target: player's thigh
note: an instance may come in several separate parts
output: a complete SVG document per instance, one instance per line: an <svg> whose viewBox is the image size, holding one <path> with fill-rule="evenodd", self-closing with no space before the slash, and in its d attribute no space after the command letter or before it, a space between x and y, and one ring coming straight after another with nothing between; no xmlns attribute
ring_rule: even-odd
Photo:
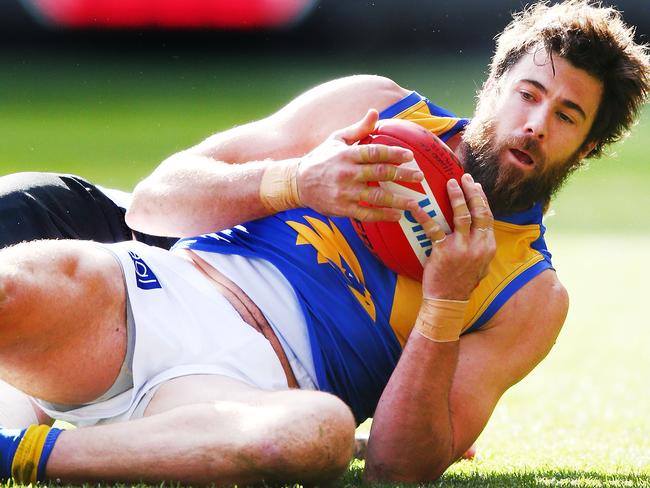
<svg viewBox="0 0 650 488"><path fill-rule="evenodd" d="M122 365L126 348L126 305L125 290L121 269L111 253L97 244L86 241L65 241L61 240L23 243L0 251L0 377L27 393L54 403L77 404L94 400L112 385Z"/></svg>

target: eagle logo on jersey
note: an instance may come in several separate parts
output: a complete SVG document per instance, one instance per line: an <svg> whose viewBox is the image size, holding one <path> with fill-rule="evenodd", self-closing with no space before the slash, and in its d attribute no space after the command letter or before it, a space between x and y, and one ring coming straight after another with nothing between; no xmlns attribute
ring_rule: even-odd
<svg viewBox="0 0 650 488"><path fill-rule="evenodd" d="M351 292L372 319L376 321L376 308L372 297L365 285L364 275L358 260L346 239L334 223L328 219L327 223L311 216L303 216L309 225L293 221L286 221L288 225L298 233L296 245L311 245L317 252L317 260L318 264L328 263L333 267L341 272Z"/></svg>

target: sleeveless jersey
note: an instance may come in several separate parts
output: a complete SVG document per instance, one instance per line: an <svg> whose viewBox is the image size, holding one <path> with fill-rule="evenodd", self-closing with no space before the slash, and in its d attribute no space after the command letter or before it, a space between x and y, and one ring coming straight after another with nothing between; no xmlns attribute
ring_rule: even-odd
<svg viewBox="0 0 650 488"><path fill-rule="evenodd" d="M185 247L201 251L261 258L269 261L285 276L297 295L306 321L318 385L320 389L337 395L349 405L359 422L372 415L382 392L399 358L403 346L414 324L421 302L421 283L395 273L384 266L365 246L354 230L349 218L324 216L310 209L291 209L220 232L181 240L175 247ZM497 251L487 276L472 293L463 331L467 333L483 326L519 288L542 271L551 267L550 256L543 241L542 210L539 204L529 210L495 222ZM444 141L458 133L468 122L436 106L415 92L380 113L381 117L397 117L414 121L434 132Z"/></svg>

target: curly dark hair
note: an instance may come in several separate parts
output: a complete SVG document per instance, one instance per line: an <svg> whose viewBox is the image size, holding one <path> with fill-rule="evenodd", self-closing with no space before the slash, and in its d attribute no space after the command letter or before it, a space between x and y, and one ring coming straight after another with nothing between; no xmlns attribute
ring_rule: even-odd
<svg viewBox="0 0 650 488"><path fill-rule="evenodd" d="M496 50L491 62L489 76L485 86L500 79L525 54L534 52L541 48L546 50L550 56L557 55L569 61L573 66L584 70L603 83L603 94L596 117L583 145L596 144L589 156L601 156L604 147L625 137L638 116L641 108L648 96L650 88L650 66L648 45L636 43L634 39L635 29L626 25L619 11L590 0L569 0L552 6L545 2L539 2L514 15L512 21L497 38Z"/></svg>

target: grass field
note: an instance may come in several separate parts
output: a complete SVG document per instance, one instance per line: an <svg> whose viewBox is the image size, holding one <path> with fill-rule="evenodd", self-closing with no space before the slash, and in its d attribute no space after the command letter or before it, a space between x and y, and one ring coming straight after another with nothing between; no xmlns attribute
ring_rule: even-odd
<svg viewBox="0 0 650 488"><path fill-rule="evenodd" d="M538 369L505 395L479 442L479 460L457 463L435 486L536 486L623 487L650 486L650 397L648 393L650 326L646 313L650 250L650 169L647 164L650 141L650 111L646 111L635 134L618 149L618 156L598 161L568 184L554 205L554 215L547 220L549 245L560 277L569 290L572 302L569 318L554 350ZM193 55L161 52L138 56L50 54L21 51L0 54L0 174L16 171L37 170L76 172L102 184L128 189L168 154L194 143L213 132L267 114L310 86L333 77L359 72L383 73L460 113L470 114L475 87L480 83L486 57L462 55L456 60L440 59L429 67L420 59L385 59L378 61L351 59L271 58L262 54L251 57ZM358 486L361 470L357 462L341 483Z"/></svg>

